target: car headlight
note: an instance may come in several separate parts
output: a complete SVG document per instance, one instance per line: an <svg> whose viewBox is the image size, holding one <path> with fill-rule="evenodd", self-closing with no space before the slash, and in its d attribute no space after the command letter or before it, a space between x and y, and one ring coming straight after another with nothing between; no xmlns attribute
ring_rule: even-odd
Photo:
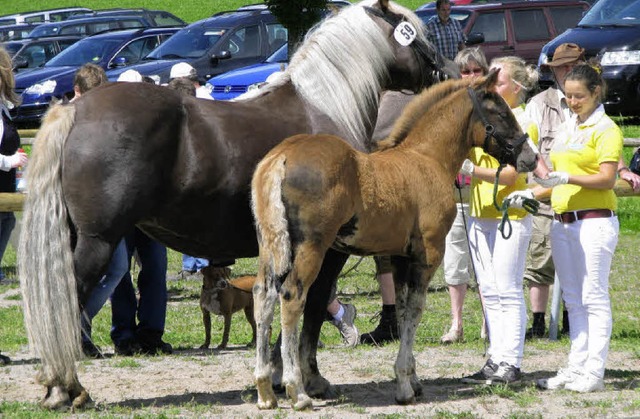
<svg viewBox="0 0 640 419"><path fill-rule="evenodd" d="M54 80L48 80L41 83L35 84L25 89L25 94L29 94L42 95L44 94L53 93L58 83Z"/></svg>
<svg viewBox="0 0 640 419"><path fill-rule="evenodd" d="M630 51L609 51L604 53L601 61L601 65L605 66L607 65L611 66L618 65L634 65L640 64L640 50L634 50Z"/></svg>
<svg viewBox="0 0 640 419"><path fill-rule="evenodd" d="M265 83L263 82L257 82L259 83L254 83L247 86L247 91L250 91L258 89Z"/></svg>

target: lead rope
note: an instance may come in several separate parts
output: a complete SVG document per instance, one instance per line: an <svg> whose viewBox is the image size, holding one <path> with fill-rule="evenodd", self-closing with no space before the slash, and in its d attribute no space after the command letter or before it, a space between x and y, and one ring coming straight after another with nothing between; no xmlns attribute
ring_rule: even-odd
<svg viewBox="0 0 640 419"><path fill-rule="evenodd" d="M497 169L494 183L493 194L493 204L496 209L502 213L501 221L498 227L498 229L505 240L509 239L512 234L512 227L510 219L509 220L508 210L511 204L511 199L506 198L502 201L502 205L498 205L497 198L500 174L505 165L501 164ZM539 207L539 203L536 199L524 198L523 201L522 208L533 215L537 214Z"/></svg>
<svg viewBox="0 0 640 419"><path fill-rule="evenodd" d="M456 178L455 185L458 190L461 205L463 222L465 233L467 240L467 246L469 254L469 259L471 263L471 267L472 273L476 281L477 285L477 291L481 307L482 316L483 324L485 324L486 330L486 337L483 341L484 349L483 357L487 357L486 356L488 352L489 342L489 325L486 319L485 311L480 289L480 285L476 273L475 264L472 256L471 255L471 250L466 215L464 209L461 188L462 190L462 185L460 185ZM482 331L482 325L481 328Z"/></svg>

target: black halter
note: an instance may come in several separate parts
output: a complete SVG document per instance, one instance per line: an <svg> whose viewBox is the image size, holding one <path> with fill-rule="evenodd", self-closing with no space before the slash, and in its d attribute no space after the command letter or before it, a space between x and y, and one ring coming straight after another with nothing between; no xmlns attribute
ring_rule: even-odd
<svg viewBox="0 0 640 419"><path fill-rule="evenodd" d="M424 65L419 66L421 74L421 79L424 87L431 85L435 81L442 81L446 80L450 77L441 69L444 65L441 57L434 48L416 38L416 40L410 44L412 50L419 60ZM395 28L402 22L407 19L404 15L392 13L386 14L381 10L368 6L364 6L365 11L371 15L379 17ZM430 68L432 71L425 71L425 67Z"/></svg>
<svg viewBox="0 0 640 419"><path fill-rule="evenodd" d="M473 89L469 87L467 88L469 95L472 99L474 112L475 112L485 126L485 138L483 146L483 149L487 150L489 146L489 142L491 137L495 139L500 147L501 151L499 161L501 164L507 159L515 157L515 149L523 144L528 139L528 135L526 132L512 143L509 143L503 136L496 132L494 126L490 124L482 111L479 101Z"/></svg>

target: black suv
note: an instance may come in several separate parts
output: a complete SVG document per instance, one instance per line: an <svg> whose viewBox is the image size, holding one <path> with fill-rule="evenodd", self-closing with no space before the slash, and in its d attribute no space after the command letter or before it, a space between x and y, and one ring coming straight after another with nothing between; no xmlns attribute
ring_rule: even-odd
<svg viewBox="0 0 640 419"><path fill-rule="evenodd" d="M563 33L543 47L539 60L539 64L543 64L551 60L556 47L563 43L574 43L585 48L585 54L587 58L596 57L600 60L603 70L602 74L607 86L607 95L604 102L607 113L634 116L640 115L640 0L599 0L582 19L577 26ZM550 83L549 73L543 73L544 79Z"/></svg>
<svg viewBox="0 0 640 419"><path fill-rule="evenodd" d="M46 36L75 35L87 36L106 31L118 29L127 29L152 27L152 23L140 16L127 16L109 16L67 20L59 22L44 23L37 26L28 36L30 38Z"/></svg>
<svg viewBox="0 0 640 419"><path fill-rule="evenodd" d="M161 27L172 26L170 27L186 26L186 22L173 14L169 12L161 10L151 10L143 8L137 8L133 9L127 8L113 8L111 9L102 9L90 11L83 13L79 13L69 17L69 20L91 17L120 16L140 16L146 19L152 26Z"/></svg>
<svg viewBox="0 0 640 419"><path fill-rule="evenodd" d="M263 61L282 44L279 40L286 39L287 31L268 10L225 11L206 19L195 22L182 29L152 52L139 63L128 68L111 70L106 73L111 81L115 81L121 72L131 69L137 70L141 74L152 78L161 84L168 83L170 70L173 65L180 62L187 62L195 68L203 85L211 77L236 68Z"/></svg>
<svg viewBox="0 0 640 419"><path fill-rule="evenodd" d="M516 55L521 57L531 64L536 64L543 45L567 29L575 26L589 6L587 2L575 0L541 1L510 1L502 3L496 3L461 5L451 6L451 18L458 20L464 32L468 38L468 44L479 44L489 61L493 58L506 55ZM425 5L415 11L425 23L437 15L435 8Z"/></svg>

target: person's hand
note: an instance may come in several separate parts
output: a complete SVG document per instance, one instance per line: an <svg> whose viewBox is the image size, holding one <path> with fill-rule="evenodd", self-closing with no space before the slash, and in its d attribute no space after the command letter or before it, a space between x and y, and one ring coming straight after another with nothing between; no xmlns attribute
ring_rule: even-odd
<svg viewBox="0 0 640 419"><path fill-rule="evenodd" d="M8 157L8 160L11 168L15 168L26 165L28 158L27 154L23 152L16 152L16 153Z"/></svg>
<svg viewBox="0 0 640 419"><path fill-rule="evenodd" d="M509 200L509 207L514 208L523 208L523 204L526 199L535 199L533 191L529 189L526 190L514 191L505 198Z"/></svg>
<svg viewBox="0 0 640 419"><path fill-rule="evenodd" d="M620 173L620 178L628 182L634 191L637 192L640 190L640 176L627 169L627 170L622 171L621 175Z"/></svg>
<svg viewBox="0 0 640 419"><path fill-rule="evenodd" d="M464 175L469 176L473 176L473 171L474 173L475 166L469 159L465 159L459 172Z"/></svg>
<svg viewBox="0 0 640 419"><path fill-rule="evenodd" d="M547 178L543 179L534 176L534 179L537 183L546 188L552 188L559 185L563 184L567 184L569 179L569 174L565 172L550 172Z"/></svg>

